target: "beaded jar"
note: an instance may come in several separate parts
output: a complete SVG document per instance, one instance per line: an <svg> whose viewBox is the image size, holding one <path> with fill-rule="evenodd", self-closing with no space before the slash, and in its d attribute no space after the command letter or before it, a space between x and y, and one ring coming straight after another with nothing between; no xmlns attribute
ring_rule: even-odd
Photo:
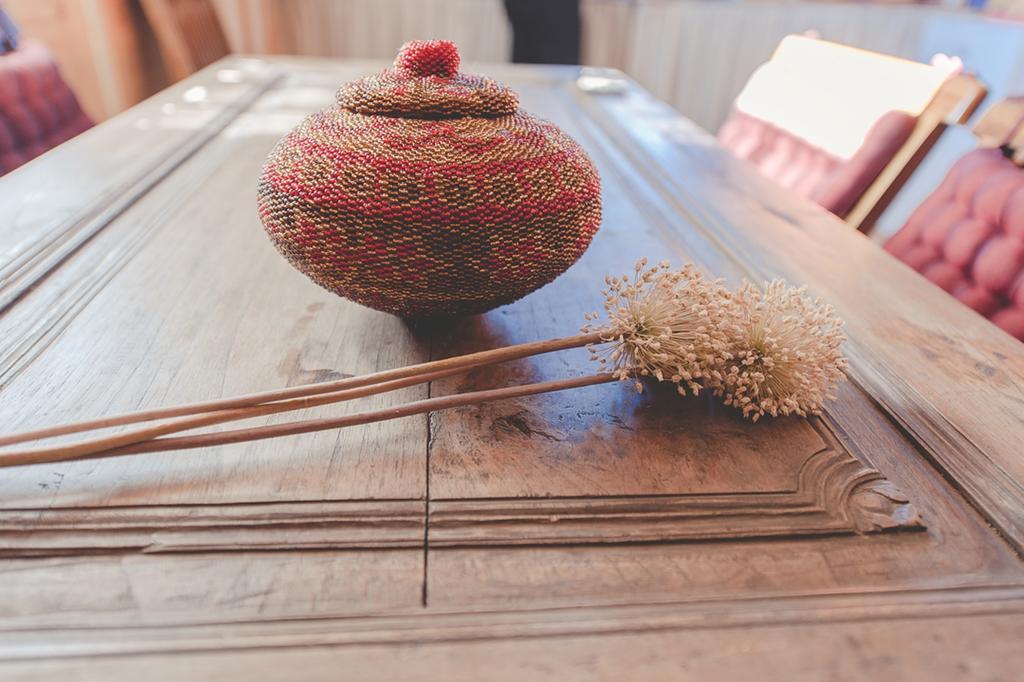
<svg viewBox="0 0 1024 682"><path fill-rule="evenodd" d="M392 68L340 87L333 107L308 117L278 143L266 161L257 191L260 220L277 248L294 266L324 288L367 306L405 317L472 314L512 302L558 277L584 253L601 221L600 179L585 150L555 125L520 110L516 92L488 78L458 72L459 56L455 45L446 41L415 41L403 47Z"/></svg>

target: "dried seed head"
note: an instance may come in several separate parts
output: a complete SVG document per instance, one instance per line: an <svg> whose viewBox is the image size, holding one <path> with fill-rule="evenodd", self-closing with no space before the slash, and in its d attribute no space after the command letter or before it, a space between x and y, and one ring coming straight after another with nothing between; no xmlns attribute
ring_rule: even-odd
<svg viewBox="0 0 1024 682"><path fill-rule="evenodd" d="M592 358L599 362L603 371L610 371L621 379L633 378L638 392L643 386L637 379L648 376L677 383L682 394L688 390L696 394L701 388L699 381L725 362L722 337L720 333L722 301L728 296L718 281L708 281L693 265L687 265L680 270L671 270L667 261L649 269L645 258L637 263L632 275L606 278L605 309L609 322L599 327L587 324L584 332L603 331L606 345L591 347Z"/></svg>
<svg viewBox="0 0 1024 682"><path fill-rule="evenodd" d="M767 414L773 416L795 414L803 416L819 413L824 401L835 397L831 393L837 383L844 379L847 362L840 350L845 337L841 330L842 322L830 306L808 296L803 289L789 288L781 279L766 285L764 291L748 282L724 302L721 311L721 331L725 346L724 362L712 371L706 385L724 398L725 404L741 409L744 416L756 420Z"/></svg>

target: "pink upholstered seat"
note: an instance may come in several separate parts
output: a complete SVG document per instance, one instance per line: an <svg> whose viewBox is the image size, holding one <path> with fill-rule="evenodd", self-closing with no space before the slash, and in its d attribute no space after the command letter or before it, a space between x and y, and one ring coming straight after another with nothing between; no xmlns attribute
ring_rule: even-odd
<svg viewBox="0 0 1024 682"><path fill-rule="evenodd" d="M853 156L844 160L771 123L735 109L718 132L719 141L734 154L751 162L765 175L784 187L821 205L839 216L845 215L911 134L917 118L902 112L889 112L875 123L861 146Z"/></svg>
<svg viewBox="0 0 1024 682"><path fill-rule="evenodd" d="M905 225L885 246L887 250L945 290L1019 339L1024 340L1024 170L1016 166L997 149L980 149L969 153L957 162L934 193L921 204Z"/></svg>
<svg viewBox="0 0 1024 682"><path fill-rule="evenodd" d="M92 126L92 122L82 110L73 92L61 77L49 51L42 44L25 40L19 49L0 57L0 175L10 171L42 153Z"/></svg>

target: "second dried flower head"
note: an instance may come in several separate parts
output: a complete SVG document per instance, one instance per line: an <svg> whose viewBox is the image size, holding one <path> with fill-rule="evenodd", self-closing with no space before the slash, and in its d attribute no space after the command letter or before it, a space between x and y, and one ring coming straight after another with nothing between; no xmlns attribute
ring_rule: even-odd
<svg viewBox="0 0 1024 682"><path fill-rule="evenodd" d="M584 331L602 331L605 344L591 348L592 358L621 379L631 379L641 391L643 376L676 383L681 393L710 390L754 421L766 416L817 414L845 374L847 362L840 349L844 340L841 321L831 307L778 279L759 288L747 282L733 293L716 280L710 280L691 264L675 271L665 262L649 268L645 259L637 263L633 274L606 279L605 302L606 324L595 326L596 312Z"/></svg>

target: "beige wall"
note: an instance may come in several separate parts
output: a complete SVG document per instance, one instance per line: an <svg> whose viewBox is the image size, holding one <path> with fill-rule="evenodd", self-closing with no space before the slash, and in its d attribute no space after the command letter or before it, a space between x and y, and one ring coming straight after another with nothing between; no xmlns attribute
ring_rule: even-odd
<svg viewBox="0 0 1024 682"><path fill-rule="evenodd" d="M52 51L65 78L72 86L87 113L95 120L102 120L132 105L166 85L157 49L137 3L132 0L3 0L3 6L21 28L23 37L42 40Z"/></svg>
<svg viewBox="0 0 1024 682"><path fill-rule="evenodd" d="M927 59L929 46L956 51L972 49L957 33L961 21L977 27L987 19L918 5L895 5L780 2L704 2L692 0L583 0L583 63L621 68L703 127L715 131L752 70L764 62L784 35L814 29L827 39L910 58ZM510 52L510 35L501 0L214 0L233 50L238 52L299 54L343 58L390 58L401 43L413 38L442 37L457 41L466 61L506 61ZM62 69L91 115L101 120L167 84L152 37L135 0L5 0L5 5L28 34L40 37L55 51ZM973 41L988 49L983 33L975 31ZM1014 89L1012 74L1000 73L997 79L1008 80L1007 88ZM936 20L947 22L942 31L933 31ZM1004 62L1016 59L1011 55L998 57Z"/></svg>
<svg viewBox="0 0 1024 682"><path fill-rule="evenodd" d="M813 29L826 39L922 61L931 57L930 46L954 52L987 47L985 36L976 32L975 45L957 36L959 21L976 27L989 21L976 15L955 13L932 6L897 4L766 2L706 2L691 0L583 0L583 63L620 68L706 129L716 130L751 72L768 58L782 37ZM390 58L401 43L413 38L447 38L457 41L466 61L506 61L509 54L509 32L501 0L215 0L235 51L298 54L347 58ZM946 22L936 32L936 22Z"/></svg>

